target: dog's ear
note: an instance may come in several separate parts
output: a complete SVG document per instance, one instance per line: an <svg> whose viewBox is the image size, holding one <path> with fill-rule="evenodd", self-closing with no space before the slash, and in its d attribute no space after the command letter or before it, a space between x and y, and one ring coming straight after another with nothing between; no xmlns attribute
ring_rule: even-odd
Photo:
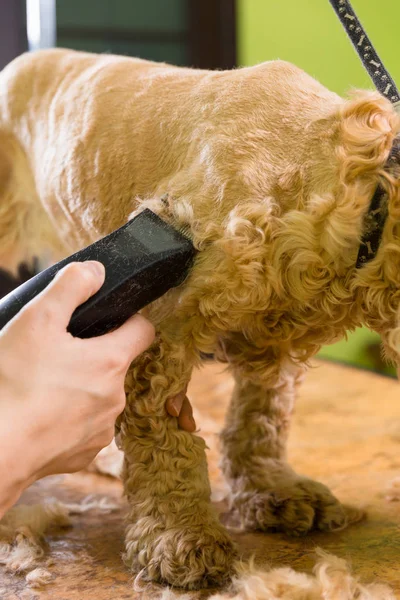
<svg viewBox="0 0 400 600"><path fill-rule="evenodd" d="M395 137L400 129L399 118L390 102L376 92L359 92L351 99L341 104L327 125L321 123L321 132L313 140L313 159L307 194L306 210L309 214L314 225L312 228L321 252L326 258L325 262L333 262L339 268L347 269L353 264L362 233L363 218L372 198L378 182L386 178L384 168ZM318 158L317 152L326 149Z"/></svg>
<svg viewBox="0 0 400 600"><path fill-rule="evenodd" d="M399 131L399 117L390 102L376 92L360 92L343 104L338 114L338 143L336 149L336 153L340 163L340 178L345 183L350 184L358 178L366 180L370 177L376 177L377 172L382 169L387 159L395 137Z"/></svg>

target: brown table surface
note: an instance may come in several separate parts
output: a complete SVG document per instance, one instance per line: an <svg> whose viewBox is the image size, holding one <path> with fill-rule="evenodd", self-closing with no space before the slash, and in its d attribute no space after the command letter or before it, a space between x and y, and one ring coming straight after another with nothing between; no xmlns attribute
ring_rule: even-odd
<svg viewBox="0 0 400 600"><path fill-rule="evenodd" d="M372 580L390 583L400 598L400 573L398 568L400 556L400 502L387 500L387 487L400 473L400 405L397 381L360 370L328 363L316 363L304 382L296 409L290 440L290 461L298 471L326 483L343 502L365 508L369 518L343 531L333 534L314 533L303 538L292 539L282 534L235 534L235 538L245 556L255 552L259 564L282 565L309 572L315 562L313 549L317 546L351 561L354 571L365 583ZM114 600L137 599L144 596L133 591L131 575L122 564L124 502L121 498L121 483L111 478L89 473L71 475L44 480L27 491L21 502L32 503L47 495L66 501L78 502L89 494L105 495L117 501L121 508L110 514L95 510L73 517L73 528L48 535L48 555L56 561L49 569L55 576L54 581L41 591L28 590L23 577L0 572L0 589L6 590L3 600ZM194 405L197 423L209 446L209 462L214 496L218 509L224 510L226 488L217 467L218 455L217 433L221 427L232 384L231 378L220 365L208 364L200 371L195 373L189 393Z"/></svg>

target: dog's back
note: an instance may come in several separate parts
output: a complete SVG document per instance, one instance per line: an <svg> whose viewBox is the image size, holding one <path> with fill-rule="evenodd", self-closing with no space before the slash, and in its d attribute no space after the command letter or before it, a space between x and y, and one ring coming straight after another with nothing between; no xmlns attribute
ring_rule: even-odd
<svg viewBox="0 0 400 600"><path fill-rule="evenodd" d="M294 161L303 151L304 130L311 121L327 114L341 100L294 66L278 61L228 72L211 72L181 68L118 56L89 54L57 49L23 55L8 66L0 75L0 121L2 129L10 132L27 156L33 171L37 193L70 249L83 244L121 224L135 207L135 199L171 191L177 178L202 179L203 186L235 181L242 175L244 164L258 153L264 164L263 173L255 173L250 185L259 189L261 195L267 194L271 173Z"/></svg>
<svg viewBox="0 0 400 600"><path fill-rule="evenodd" d="M168 194L170 205L182 214L181 206L190 206L193 221L206 224L198 235L205 238L204 227L219 227L230 211L247 202L263 202L270 197L283 212L302 206L308 197L334 195L338 184L340 162L347 159L338 153L344 123L361 128L372 144L390 146L391 128L386 135L381 126L390 110L369 99L344 110L345 102L299 69L283 61L275 61L232 71L213 72L181 68L131 58L55 49L22 55L0 73L0 153L4 159L0 177L0 238L12 237L20 247L35 236L38 247L45 242L54 248L58 237L62 242L59 253L71 252L121 225L140 204L156 198L155 211L161 206L159 199ZM353 144L347 152L361 155L370 151ZM26 222L36 223L27 236Z"/></svg>

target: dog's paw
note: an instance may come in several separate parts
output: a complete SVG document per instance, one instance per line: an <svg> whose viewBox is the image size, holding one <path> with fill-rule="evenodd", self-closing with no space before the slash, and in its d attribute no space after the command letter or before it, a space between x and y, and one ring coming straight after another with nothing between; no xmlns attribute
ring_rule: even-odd
<svg viewBox="0 0 400 600"><path fill-rule="evenodd" d="M360 514L351 513L337 500L326 486L318 482L303 478L299 478L282 484L272 490L246 491L237 492L233 498L233 505L230 518L234 518L241 528L249 530L274 531L282 531L290 535L301 536L313 529L325 531L332 531L344 529L351 522L359 520Z"/></svg>
<svg viewBox="0 0 400 600"><path fill-rule="evenodd" d="M125 561L134 571L139 572L140 581L150 581L185 588L190 590L223 585L228 581L232 574L232 567L236 554L233 542L227 533L218 523L213 524L175 527L162 531L153 531L150 535L136 538L137 528L132 539L130 529L127 534Z"/></svg>

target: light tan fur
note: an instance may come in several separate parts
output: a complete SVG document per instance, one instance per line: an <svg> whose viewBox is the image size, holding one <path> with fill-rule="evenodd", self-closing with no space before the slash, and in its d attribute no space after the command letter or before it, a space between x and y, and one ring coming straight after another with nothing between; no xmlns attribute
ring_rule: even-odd
<svg viewBox="0 0 400 600"><path fill-rule="evenodd" d="M26 505L19 505L11 509L0 521L0 564L4 565L7 570L18 573L32 570L45 560L44 536L50 529L68 527L71 523L69 518L70 510L66 505L50 498L44 504Z"/></svg>
<svg viewBox="0 0 400 600"><path fill-rule="evenodd" d="M230 590L210 596L208 600L395 600L395 595L389 587L380 583L363 584L352 574L350 566L346 561L317 548L318 560L314 566L312 575L285 567L260 570L252 564L244 564L238 565L237 572ZM171 590L165 590L157 600L201 600L192 594L178 595ZM146 600L154 597L154 594L146 596Z"/></svg>
<svg viewBox="0 0 400 600"><path fill-rule="evenodd" d="M26 581L32 587L44 585L54 577L42 567L51 566L52 560L46 557L47 546L45 536L49 531L72 526L70 515L84 513L94 510L100 511L106 514L119 508L117 504L106 497L97 498L89 495L80 503L64 503L54 499L47 499L44 503L29 505L18 504L7 512L5 516L0 520L0 564L5 566L6 570L18 573L27 572Z"/></svg>
<svg viewBox="0 0 400 600"><path fill-rule="evenodd" d="M125 560L145 578L191 588L222 582L229 574L234 554L233 544L212 510L203 439L179 430L175 419L165 417L165 399L184 389L203 351L229 364L236 380L234 397L223 434L223 467L232 489L232 510L243 527L262 530L273 528L300 535L313 527L331 530L346 527L348 516L326 487L295 473L286 463L285 444L297 385L309 358L323 345L343 337L348 330L365 323L383 335L389 357L397 359L399 346L400 195L398 181L383 170L400 122L389 102L373 92L361 92L348 100L341 99L293 65L278 61L226 72L197 71L121 57L52 50L21 56L0 73L0 261L51 251L57 256L72 252L110 232L147 206L191 238L199 253L187 281L145 311L158 329L157 343L133 364L126 381L127 405L118 425L125 458L123 478L131 509L127 530ZM389 216L377 258L357 272L355 265L364 216L378 181L386 187L389 197Z"/></svg>

